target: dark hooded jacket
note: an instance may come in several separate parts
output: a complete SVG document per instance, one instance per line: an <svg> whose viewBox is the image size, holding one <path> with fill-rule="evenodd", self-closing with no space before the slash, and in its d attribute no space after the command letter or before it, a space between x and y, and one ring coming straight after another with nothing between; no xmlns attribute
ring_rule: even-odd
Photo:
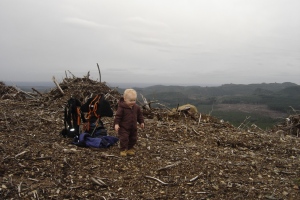
<svg viewBox="0 0 300 200"><path fill-rule="evenodd" d="M115 124L119 124L119 125L121 129L130 130L137 130L137 123L142 124L140 123L144 123L144 120L141 109L137 104L134 104L132 108L129 107L125 102L123 97L119 100L118 104L118 108L115 116L114 123Z"/></svg>

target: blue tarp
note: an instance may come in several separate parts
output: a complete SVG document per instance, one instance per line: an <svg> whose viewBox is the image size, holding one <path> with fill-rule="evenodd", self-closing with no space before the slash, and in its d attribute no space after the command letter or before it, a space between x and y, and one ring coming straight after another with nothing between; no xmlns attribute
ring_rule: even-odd
<svg viewBox="0 0 300 200"><path fill-rule="evenodd" d="M87 133L81 133L77 139L78 140L73 142L75 145L88 147L101 148L107 148L113 145L118 142L119 139L118 138L113 136L109 136L93 137Z"/></svg>

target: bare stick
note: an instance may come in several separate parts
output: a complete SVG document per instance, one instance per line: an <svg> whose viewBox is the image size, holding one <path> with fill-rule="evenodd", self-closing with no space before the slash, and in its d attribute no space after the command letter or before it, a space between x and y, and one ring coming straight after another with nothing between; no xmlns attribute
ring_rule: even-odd
<svg viewBox="0 0 300 200"><path fill-rule="evenodd" d="M200 133L195 130L193 126L192 129L197 135L200 135Z"/></svg>
<svg viewBox="0 0 300 200"><path fill-rule="evenodd" d="M15 156L16 159L17 157L22 155L28 152L29 151L24 151L20 153L16 155Z"/></svg>
<svg viewBox="0 0 300 200"><path fill-rule="evenodd" d="M20 198L21 196L21 192L22 188L21 190L22 182L20 182L20 184L18 186L18 194Z"/></svg>
<svg viewBox="0 0 300 200"><path fill-rule="evenodd" d="M99 64L97 62L97 66L99 74L99 81L101 84L101 74Z"/></svg>
<svg viewBox="0 0 300 200"><path fill-rule="evenodd" d="M24 91L23 91L15 86L13 86L16 90L32 98L36 98L35 97L31 95Z"/></svg>
<svg viewBox="0 0 300 200"><path fill-rule="evenodd" d="M104 187L102 186L107 187L107 185L101 180L97 179L93 177L91 177L91 180L98 185Z"/></svg>
<svg viewBox="0 0 300 200"><path fill-rule="evenodd" d="M165 170L166 169L176 166L182 162L179 161L177 162L176 162L170 165L168 165L164 167L158 169L157 171Z"/></svg>
<svg viewBox="0 0 300 200"><path fill-rule="evenodd" d="M201 119L201 112L199 115L198 126L199 126Z"/></svg>
<svg viewBox="0 0 300 200"><path fill-rule="evenodd" d="M298 113L296 112L300 110L295 110L292 106L288 106L294 111L292 112Z"/></svg>
<svg viewBox="0 0 300 200"><path fill-rule="evenodd" d="M34 181L38 182L39 180L38 179L28 178L28 180Z"/></svg>
<svg viewBox="0 0 300 200"><path fill-rule="evenodd" d="M150 110L150 107L146 98L141 94L140 94L142 97L146 110Z"/></svg>
<svg viewBox="0 0 300 200"><path fill-rule="evenodd" d="M77 77L68 70L68 72L72 75L73 79Z"/></svg>
<svg viewBox="0 0 300 200"><path fill-rule="evenodd" d="M166 183L162 181L161 180L154 177L149 176L145 176L145 178L152 179L157 181L164 185L168 185L170 183Z"/></svg>
<svg viewBox="0 0 300 200"><path fill-rule="evenodd" d="M90 75L90 71L89 70L86 76L87 79L89 79Z"/></svg>
<svg viewBox="0 0 300 200"><path fill-rule="evenodd" d="M63 91L57 82L54 76L53 75L52 79L55 84L58 88L62 95L64 95L64 92Z"/></svg>
<svg viewBox="0 0 300 200"><path fill-rule="evenodd" d="M199 178L198 174L197 176L189 180L191 182L192 182L198 179Z"/></svg>
<svg viewBox="0 0 300 200"><path fill-rule="evenodd" d="M37 190L33 190L35 191L32 191L34 196L34 198L39 199L38 195Z"/></svg>
<svg viewBox="0 0 300 200"><path fill-rule="evenodd" d="M104 186L109 186L103 181L102 181L100 177L96 177L98 182L102 184Z"/></svg>
<svg viewBox="0 0 300 200"><path fill-rule="evenodd" d="M32 90L39 94L41 97L43 96L40 92L33 88L32 89Z"/></svg>

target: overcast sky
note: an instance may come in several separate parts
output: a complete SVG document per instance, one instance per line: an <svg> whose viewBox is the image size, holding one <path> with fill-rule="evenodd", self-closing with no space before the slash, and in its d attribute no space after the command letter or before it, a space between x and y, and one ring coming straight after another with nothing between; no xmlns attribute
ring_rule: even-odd
<svg viewBox="0 0 300 200"><path fill-rule="evenodd" d="M0 0L0 7L0 81L52 81L52 75L61 81L65 76L65 71L68 70L78 77L83 77L89 70L94 80L99 79L97 63L99 63L102 75L102 81L109 83L137 83L154 85L158 84L173 85L219 85L228 83L243 84L257 83L292 82L300 84L300 0L295 0Z"/></svg>

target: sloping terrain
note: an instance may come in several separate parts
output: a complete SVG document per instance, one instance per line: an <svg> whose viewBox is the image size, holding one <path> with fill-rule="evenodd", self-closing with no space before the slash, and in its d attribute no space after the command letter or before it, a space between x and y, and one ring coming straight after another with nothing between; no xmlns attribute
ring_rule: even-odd
<svg viewBox="0 0 300 200"><path fill-rule="evenodd" d="M167 109L158 109L144 110L146 129L138 129L139 137L136 156L130 157L119 157L118 144L106 149L77 147L71 143L73 139L61 137L60 132L64 128L63 121L64 105L71 95L84 101L86 97L92 94L105 93L114 111L120 94L101 83L84 78L64 79L60 86L64 94L57 88L52 89L49 93L37 95L33 98L13 88L0 84L0 163L0 195L1 199L133 199L254 199L300 199L300 161L299 157L300 149L300 140L295 134L291 134L290 130L284 123L269 132L264 132L258 129L246 130L241 130L210 116L191 116L187 113L180 113L170 116ZM113 118L104 118L103 120L110 135L117 136L112 127Z"/></svg>
<svg viewBox="0 0 300 200"><path fill-rule="evenodd" d="M252 113L256 113L263 116L268 116L272 118L282 118L287 115L286 114L286 113L281 112L269 109L267 106L268 105L254 104L217 104L215 108L215 110L222 111L238 111L246 113L249 113L250 116Z"/></svg>

